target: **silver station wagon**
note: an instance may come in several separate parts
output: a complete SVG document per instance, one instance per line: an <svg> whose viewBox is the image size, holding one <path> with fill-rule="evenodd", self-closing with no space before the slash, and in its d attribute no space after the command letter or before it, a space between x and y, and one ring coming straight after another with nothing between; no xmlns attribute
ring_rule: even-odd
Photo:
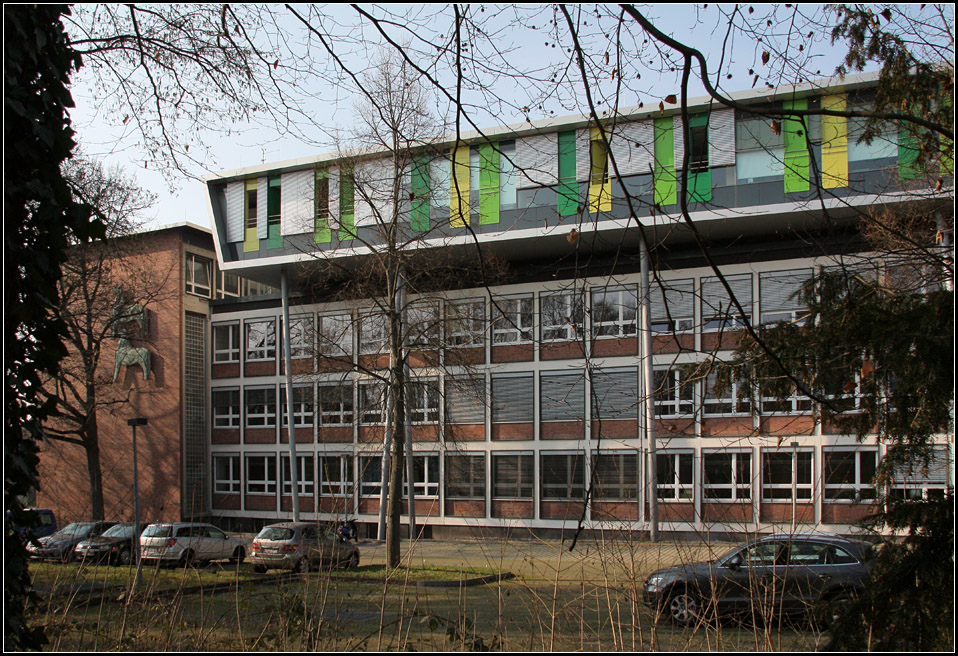
<svg viewBox="0 0 958 656"><path fill-rule="evenodd" d="M264 572L268 569L289 569L297 572L322 567L342 566L346 568L358 567L359 563L359 551L357 547L349 543L330 526L306 522L281 522L264 527L253 540L250 560L256 572Z"/></svg>
<svg viewBox="0 0 958 656"><path fill-rule="evenodd" d="M246 548L243 542L212 525L204 523L158 523L147 526L140 538L141 557L144 565L153 563L172 564L187 566L206 563L210 561L227 559L234 563L242 563L246 556Z"/></svg>

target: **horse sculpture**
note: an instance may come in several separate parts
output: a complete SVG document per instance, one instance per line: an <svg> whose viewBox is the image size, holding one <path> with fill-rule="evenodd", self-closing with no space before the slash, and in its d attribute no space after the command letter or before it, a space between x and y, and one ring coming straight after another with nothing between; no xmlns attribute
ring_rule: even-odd
<svg viewBox="0 0 958 656"><path fill-rule="evenodd" d="M115 358L115 368L113 382L117 381L121 365L124 366L139 364L143 370L144 376L144 380L148 380L150 375L150 361L151 356L149 350L143 347L132 347L127 337L122 337L118 340Z"/></svg>

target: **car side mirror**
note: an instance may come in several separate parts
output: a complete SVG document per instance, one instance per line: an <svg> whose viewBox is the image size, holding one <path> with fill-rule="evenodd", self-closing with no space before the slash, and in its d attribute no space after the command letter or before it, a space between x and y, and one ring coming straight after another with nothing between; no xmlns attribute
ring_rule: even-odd
<svg viewBox="0 0 958 656"><path fill-rule="evenodd" d="M734 571L740 568L743 564L743 560L740 555L736 555L727 561L727 565L730 569Z"/></svg>

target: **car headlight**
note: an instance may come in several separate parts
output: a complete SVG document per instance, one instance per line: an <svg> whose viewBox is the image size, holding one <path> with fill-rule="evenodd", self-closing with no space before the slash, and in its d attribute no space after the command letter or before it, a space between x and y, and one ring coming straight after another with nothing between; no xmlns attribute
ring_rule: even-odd
<svg viewBox="0 0 958 656"><path fill-rule="evenodd" d="M662 587L665 582L667 577L664 575L651 575L646 581L645 585L646 589L653 590L657 590Z"/></svg>

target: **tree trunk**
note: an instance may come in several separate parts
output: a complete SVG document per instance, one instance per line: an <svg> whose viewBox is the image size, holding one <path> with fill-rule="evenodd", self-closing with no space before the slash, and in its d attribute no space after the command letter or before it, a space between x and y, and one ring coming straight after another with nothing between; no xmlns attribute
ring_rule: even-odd
<svg viewBox="0 0 958 656"><path fill-rule="evenodd" d="M103 520L105 515L100 462L100 455L98 439L98 427L96 414L94 413L89 416L85 432L84 442L90 486L91 520Z"/></svg>

